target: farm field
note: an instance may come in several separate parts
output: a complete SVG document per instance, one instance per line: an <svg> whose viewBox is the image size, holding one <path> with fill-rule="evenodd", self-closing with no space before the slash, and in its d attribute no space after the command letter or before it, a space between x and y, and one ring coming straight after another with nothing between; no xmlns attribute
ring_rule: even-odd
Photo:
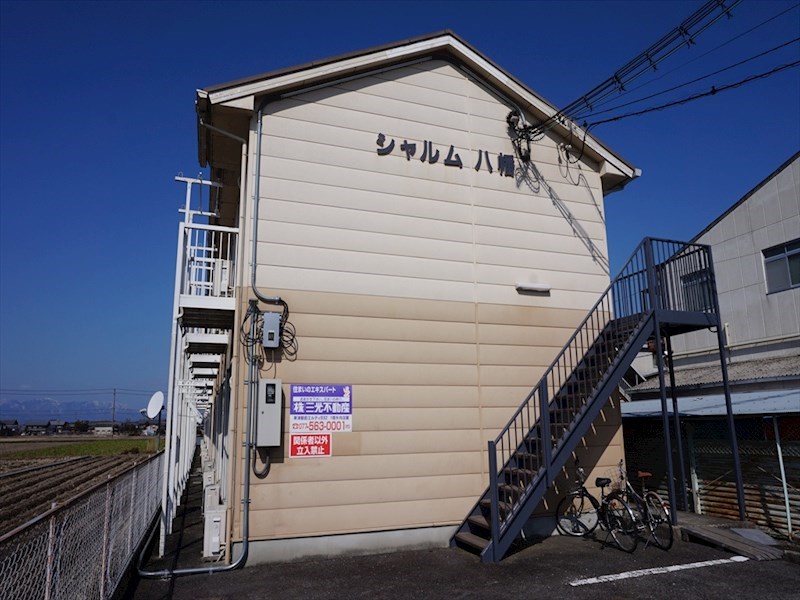
<svg viewBox="0 0 800 600"><path fill-rule="evenodd" d="M0 441L0 497L4 498L0 506L0 537L48 510L55 504L65 503L81 493L119 474L134 464L145 460L154 452L156 440L152 438L118 438L96 439L72 436L67 438L58 438Z"/></svg>

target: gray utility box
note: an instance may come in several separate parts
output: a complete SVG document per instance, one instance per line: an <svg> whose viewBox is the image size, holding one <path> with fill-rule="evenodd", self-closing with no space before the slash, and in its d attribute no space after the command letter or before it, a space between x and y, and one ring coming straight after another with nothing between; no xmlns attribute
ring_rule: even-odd
<svg viewBox="0 0 800 600"><path fill-rule="evenodd" d="M262 315L263 333L262 344L264 348L273 349L280 347L281 337L281 320L282 314L277 312L264 312Z"/></svg>
<svg viewBox="0 0 800 600"><path fill-rule="evenodd" d="M275 379L259 379L256 424L256 447L275 447L281 445L282 417L282 397L281 380Z"/></svg>

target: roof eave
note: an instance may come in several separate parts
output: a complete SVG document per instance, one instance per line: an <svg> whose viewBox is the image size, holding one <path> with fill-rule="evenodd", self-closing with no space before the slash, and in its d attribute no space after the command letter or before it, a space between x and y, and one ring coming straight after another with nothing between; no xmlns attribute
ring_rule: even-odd
<svg viewBox="0 0 800 600"><path fill-rule="evenodd" d="M254 111L257 98L279 96L300 91L304 89L428 56L448 58L462 64L483 80L496 87L523 109L549 117L557 113L557 108L490 60L450 30L362 51L210 87L197 91L197 109L209 114L214 105ZM601 177L605 194L618 190L640 175L640 171L591 135L586 135L584 151L601 164ZM201 166L207 159L207 140L198 123L198 149ZM560 135L568 138L571 134L565 126L558 124L554 129Z"/></svg>

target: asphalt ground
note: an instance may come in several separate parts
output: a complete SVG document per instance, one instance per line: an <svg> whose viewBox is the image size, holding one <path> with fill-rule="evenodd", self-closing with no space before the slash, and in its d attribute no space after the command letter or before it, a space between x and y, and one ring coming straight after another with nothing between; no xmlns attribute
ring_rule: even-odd
<svg viewBox="0 0 800 600"><path fill-rule="evenodd" d="M185 576L167 580L143 580L131 582L131 598L205 600L233 598L237 600L275 598L285 599L400 598L418 599L504 598L626 598L759 599L800 599L800 565L785 560L733 562L734 555L720 549L677 539L669 552L641 543L632 555L603 544L604 534L599 532L595 538L570 538L557 535L520 548L498 564L482 564L478 557L462 550L445 548L365 556L355 556L250 566L233 572ZM573 585L578 580L648 569L687 565L723 559L723 563L610 581Z"/></svg>
<svg viewBox="0 0 800 600"><path fill-rule="evenodd" d="M183 576L170 579L142 579L134 574L117 594L126 600L309 599L495 599L525 598L684 599L728 599L733 600L800 599L800 564L786 560L736 560L734 554L712 546L682 540L676 528L674 544L668 552L640 541L638 548L630 555L605 542L605 533L598 528L591 538L575 538L557 535L519 545L498 564L481 564L479 557L461 549L442 548L362 556L348 556L247 566L239 570L222 573ZM144 570L154 570L211 565L202 561L202 518L201 511L202 483L199 470L194 468L175 522L175 533L168 536L164 558L145 557ZM574 586L576 581L607 576L614 577L649 569L679 569ZM689 568L685 567L717 560L717 564ZM799 554L795 545L791 557L796 561Z"/></svg>

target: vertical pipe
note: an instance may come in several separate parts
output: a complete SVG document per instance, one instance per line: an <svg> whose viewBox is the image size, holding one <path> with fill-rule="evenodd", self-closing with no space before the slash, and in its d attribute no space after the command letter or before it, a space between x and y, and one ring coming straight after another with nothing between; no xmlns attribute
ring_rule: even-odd
<svg viewBox="0 0 800 600"><path fill-rule="evenodd" d="M666 339L667 359L671 385L670 384L673 410L674 428L679 466L681 498L683 510L688 510L688 500L686 486L686 479L684 463L683 446L680 423L680 416L678 408L678 404L672 347L671 346L671 339L668 335Z"/></svg>
<svg viewBox="0 0 800 600"><path fill-rule="evenodd" d="M690 475L693 499L693 507L695 514L702 514L702 504L700 496L699 483L697 475L696 454L694 443L694 425L691 423L687 423L687 446L689 454L689 459Z"/></svg>
<svg viewBox="0 0 800 600"><path fill-rule="evenodd" d="M783 458L777 414L772 416L774 434L781 477L787 521L788 538L793 541L793 534L787 480Z"/></svg>

